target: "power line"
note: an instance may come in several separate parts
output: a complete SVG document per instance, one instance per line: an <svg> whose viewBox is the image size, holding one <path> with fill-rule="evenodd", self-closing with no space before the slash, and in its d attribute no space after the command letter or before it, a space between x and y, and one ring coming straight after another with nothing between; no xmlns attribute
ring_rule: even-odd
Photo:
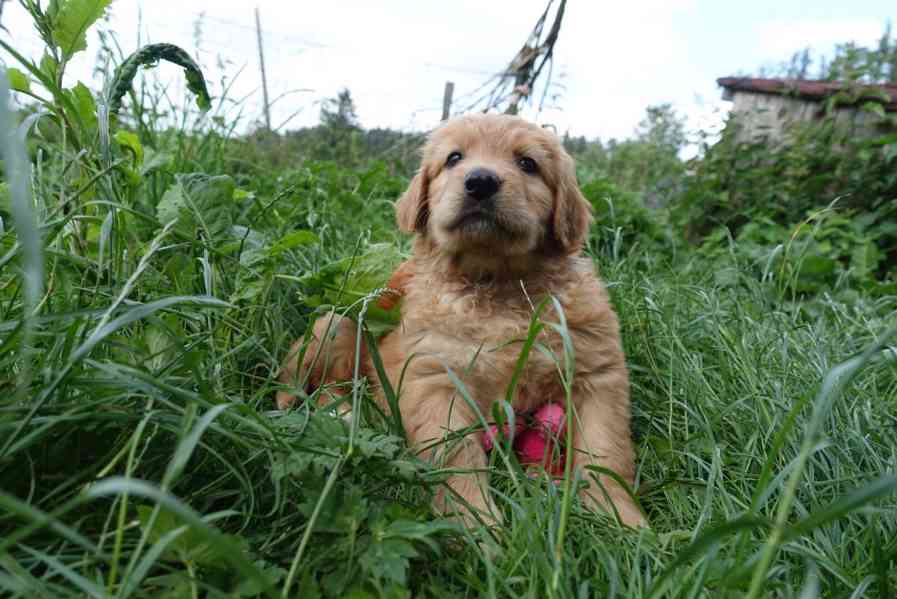
<svg viewBox="0 0 897 599"><path fill-rule="evenodd" d="M266 35L270 34L295 43L301 44L308 49L320 49L341 50L367 54L370 50L357 46L350 46L328 43L322 43L292 34L266 28L262 28L262 33ZM480 76L491 77L498 69L489 71L454 65L449 65L430 62L422 62L408 61L409 64ZM255 34L255 28L244 24L212 15L205 12L195 12L194 16L228 26L249 31Z"/></svg>
<svg viewBox="0 0 897 599"><path fill-rule="evenodd" d="M268 29L263 29L261 33L274 35L303 44L309 48L333 48L334 46L306 39L291 33ZM255 35L255 28L238 22L210 15L205 12L192 13L200 19L207 19L211 21L237 28L250 31Z"/></svg>

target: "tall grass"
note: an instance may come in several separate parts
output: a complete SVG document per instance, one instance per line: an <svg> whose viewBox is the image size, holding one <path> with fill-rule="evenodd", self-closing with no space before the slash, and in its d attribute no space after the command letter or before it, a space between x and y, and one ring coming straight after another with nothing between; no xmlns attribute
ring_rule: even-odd
<svg viewBox="0 0 897 599"><path fill-rule="evenodd" d="M493 491L507 523L499 530L462 530L430 513L430 497L446 474L409 453L397 424L377 411L362 385L353 425L305 402L289 413L273 410L276 370L291 340L302 335L323 292L315 275L376 241L404 247L392 224L391 202L406 183L378 167L348 171L336 164L312 164L236 176L228 134L187 119L175 130L152 118L137 93L128 104L135 121L110 122L106 149L101 128L68 131L59 112L30 122L29 159L6 106L5 74L0 82L0 134L12 211L0 238L0 592L10 597L400 597L457 596L524 597L890 597L897 586L897 435L897 365L893 340L897 298L792 301L774 275L760 281L734 245L723 275L686 249L673 258L650 243L625 243L597 225L595 255L621 318L632 379L638 461L637 497L647 511L652 528L634 532L573 502L570 487L524 476L512 457L499 451L493 466Z"/></svg>

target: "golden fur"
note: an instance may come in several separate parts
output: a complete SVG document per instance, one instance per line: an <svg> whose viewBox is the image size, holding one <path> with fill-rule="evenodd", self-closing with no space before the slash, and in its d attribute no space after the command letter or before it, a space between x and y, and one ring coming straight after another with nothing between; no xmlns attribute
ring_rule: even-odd
<svg viewBox="0 0 897 599"><path fill-rule="evenodd" d="M441 126L426 143L421 168L395 207L399 228L416 234L412 258L401 267L389 284L403 297L401 326L381 339L379 347L387 376L395 389L405 367L398 404L410 443L440 465L460 471L449 478L448 485L462 501L453 505L451 493L437 493L436 508L446 513L457 507L468 520L472 509L488 522L501 519L487 490L486 455L475 433L453 443L438 443L450 432L474 427L480 422L447 375L449 368L461 379L483 415L490 416L492 403L504 398L533 315L534 306L550 294L562 304L576 359L572 395L576 417L574 463L577 468L594 464L614 471L631 486L634 479L627 373L616 316L590 259L579 255L590 225L590 208L577 187L573 162L552 133L515 116L477 115L455 119ZM312 386L351 379L355 344L355 324L347 319L323 317L314 325L312 341L300 366L296 364L297 343L282 373L283 383L304 380ZM542 351L533 350L519 383L513 407L524 412L551 401L563 403L565 398L556 363ZM582 472L592 484L581 494L585 502L607 508L612 506L626 525L644 525L642 513L622 487L610 478ZM465 189L465 177L475 168L489 169L502 181L489 216L483 216ZM561 337L547 325L538 340L558 357L564 355ZM366 354L361 356L362 372L377 381ZM520 159L532 158L539 170L526 173ZM281 391L277 404L283 409L295 398ZM557 314L551 308L542 315L545 322L558 322ZM456 165L445 162L453 151L463 155ZM380 390L374 395L386 407Z"/></svg>

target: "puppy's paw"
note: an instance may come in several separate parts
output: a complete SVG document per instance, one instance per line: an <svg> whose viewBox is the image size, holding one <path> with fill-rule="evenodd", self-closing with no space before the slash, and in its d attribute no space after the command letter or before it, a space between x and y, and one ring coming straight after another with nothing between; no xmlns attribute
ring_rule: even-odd
<svg viewBox="0 0 897 599"><path fill-rule="evenodd" d="M598 512L606 513L613 519L615 511L621 523L633 529L647 528L649 524L642 511L631 497L624 491L620 489L610 497L610 502L604 497L604 493L593 485L582 490L580 496L583 506Z"/></svg>

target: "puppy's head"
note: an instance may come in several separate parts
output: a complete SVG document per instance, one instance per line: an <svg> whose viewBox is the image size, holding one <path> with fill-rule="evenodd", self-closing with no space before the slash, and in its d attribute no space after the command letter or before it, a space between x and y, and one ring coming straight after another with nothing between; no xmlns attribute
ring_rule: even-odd
<svg viewBox="0 0 897 599"><path fill-rule="evenodd" d="M530 254L573 254L581 248L587 234L590 220L590 207L577 186L573 160L564 150L553 133L516 117L504 115L470 115L450 121L435 131L424 148L421 168L396 206L398 224L402 230L424 235L437 250L453 254L485 254L504 257L523 256Z"/></svg>

